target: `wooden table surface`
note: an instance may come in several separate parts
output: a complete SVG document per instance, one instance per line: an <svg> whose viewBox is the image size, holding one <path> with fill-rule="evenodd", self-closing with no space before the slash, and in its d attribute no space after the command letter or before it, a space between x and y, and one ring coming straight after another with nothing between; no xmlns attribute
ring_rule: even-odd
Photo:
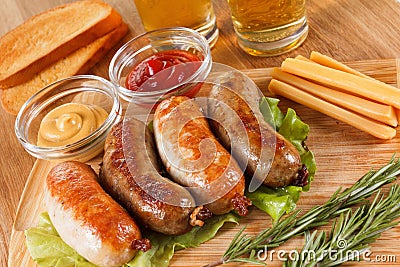
<svg viewBox="0 0 400 267"><path fill-rule="evenodd" d="M310 28L308 38L302 46L293 52L280 56L268 58L259 58L245 54L238 48L229 15L226 0L214 0L214 5L217 17L217 21L220 31L220 36L216 45L212 50L212 55L215 62L223 63L239 69L259 68L277 66L286 58L300 54L308 56L312 49L331 56L341 61L352 61L376 59L400 58L400 2L393 0L311 0L307 1L307 9ZM10 237L12 227L21 194L35 159L24 151L14 135L14 125L15 117L0 109L0 138L1 142L0 159L0 266L6 266L7 262ZM70 1L64 0L1 0L0 7L0 35L4 34L21 23L29 17L48 8ZM132 0L106 0L111 4L123 15L124 19L129 25L131 30L125 41L143 31ZM98 70L105 69L112 53L96 67ZM96 74L105 72L98 71Z"/></svg>

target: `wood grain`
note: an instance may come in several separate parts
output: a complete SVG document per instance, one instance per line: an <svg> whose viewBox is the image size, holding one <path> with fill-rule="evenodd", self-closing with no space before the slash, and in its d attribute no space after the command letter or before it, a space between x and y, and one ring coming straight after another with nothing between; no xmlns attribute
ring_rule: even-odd
<svg viewBox="0 0 400 267"><path fill-rule="evenodd" d="M310 31L305 43L295 51L281 56L268 58L259 58L245 54L237 45L226 0L213 0L220 34L218 42L212 50L213 60L242 70L277 66L287 57L293 57L299 54L306 56L313 50L329 55L340 61L350 61L379 60L393 58L400 58L400 35L397 30L400 23L400 3L395 0L307 0L307 8ZM353 138L358 132L349 127L330 119L316 118L315 112L288 101L283 101L282 106L294 106L302 117L312 123L312 134L309 140L310 144L321 144L321 147L313 147L317 157L317 161L327 172L343 170L339 176L343 177L353 170L355 177L373 166L377 166L386 161L390 153L380 153L380 151L400 151L400 146L395 142L381 143L365 135ZM16 138L13 130L15 117L0 109L0 168L0 266L7 266L8 251L12 226L16 216L17 207L25 184L34 163L35 159L25 152ZM4 34L21 23L26 19L44 10L74 0L2 0L0 4L0 35ZM130 28L130 33L124 41L144 31L132 0L104 0L111 4L120 12ZM107 67L115 49L91 71L95 74L107 78ZM381 70L372 68L378 78L384 78L384 73L378 74ZM329 142L341 140L333 151ZM398 250L395 244L391 244L394 251ZM331 179L332 175L328 176L320 179ZM340 185L339 180L331 186ZM265 90L265 84L261 84L261 89ZM181 253L187 253L190 258L190 250ZM314 186L319 186L317 180ZM329 193L325 191L319 194ZM321 139L320 143L315 141Z"/></svg>
<svg viewBox="0 0 400 267"><path fill-rule="evenodd" d="M329 118L322 114L283 99L283 107L287 106L294 107L303 120L311 126L311 132L307 144L315 154L318 166L318 171L309 193L303 193L298 208L306 210L313 206L322 204L340 187L348 187L372 167L377 168L386 163L398 149L400 144L399 138L389 141L380 141L349 126ZM26 249L23 230L37 224L39 214L45 210L43 200L44 180L54 163L41 160L37 160L29 177L21 198L10 242L9 259L9 266L35 266ZM270 218L263 213L253 208L248 216L241 220L240 226L229 225L223 228L216 238L202 245L198 248L190 249L178 252L171 262L171 266L201 266L218 259L223 253L230 241L241 226L246 225L248 233L255 234L269 226L271 222ZM385 77L386 82L394 85L398 83L397 76L400 71L397 67L397 60L382 60L351 62L347 64L361 71L369 72L372 77ZM400 258L400 252L395 252L395 245L393 241L400 236L400 226L384 234L381 239L372 247L373 255L394 255ZM242 70L260 87L268 84L270 68ZM301 246L302 238L297 238L288 242L280 249L289 250ZM280 266L281 262L276 259L268 262L269 266ZM89 163L94 166L98 166L102 157L98 157ZM362 263L367 266L375 266L375 263ZM393 266L393 262L389 262L387 266ZM373 156L365 157L365 153Z"/></svg>

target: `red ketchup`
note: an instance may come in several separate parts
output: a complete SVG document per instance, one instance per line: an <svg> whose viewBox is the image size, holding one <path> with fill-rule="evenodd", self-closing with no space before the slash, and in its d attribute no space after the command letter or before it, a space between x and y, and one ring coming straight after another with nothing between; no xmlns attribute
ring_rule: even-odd
<svg viewBox="0 0 400 267"><path fill-rule="evenodd" d="M142 92L147 92L158 91L170 88L177 90L182 87L175 88L179 84L183 83L198 70L201 65L202 61L198 56L190 52L182 50L168 50L166 51L162 51L154 54L140 62L134 67L127 77L126 82L126 88L133 91ZM199 89L200 84L199 84L185 94L187 96L194 96Z"/></svg>

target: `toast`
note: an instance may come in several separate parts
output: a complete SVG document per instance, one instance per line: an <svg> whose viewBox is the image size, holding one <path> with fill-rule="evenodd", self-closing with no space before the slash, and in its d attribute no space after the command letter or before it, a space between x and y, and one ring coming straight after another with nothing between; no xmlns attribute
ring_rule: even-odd
<svg viewBox="0 0 400 267"><path fill-rule="evenodd" d="M4 35L0 40L0 88L5 89L29 80L38 72L63 57L103 36L114 29L122 23L122 17L109 4L95 0L84 0L70 3L47 10L27 20L22 24Z"/></svg>
<svg viewBox="0 0 400 267"><path fill-rule="evenodd" d="M35 75L32 79L24 83L8 89L1 92L1 102L4 109L8 112L15 115L17 114L19 110L28 98L47 85L60 79L74 75L86 73L92 67L127 33L128 29L127 25L125 23L121 23L116 29L106 35L87 45L79 49L67 56L54 63Z"/></svg>

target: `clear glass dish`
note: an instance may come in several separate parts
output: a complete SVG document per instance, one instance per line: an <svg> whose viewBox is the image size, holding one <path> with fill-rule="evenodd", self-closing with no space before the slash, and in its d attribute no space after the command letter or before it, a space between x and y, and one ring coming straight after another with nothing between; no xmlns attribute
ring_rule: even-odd
<svg viewBox="0 0 400 267"><path fill-rule="evenodd" d="M78 160L84 162L98 155L103 150L104 142L108 133L114 124L121 120L122 110L116 87L110 82L100 77L89 75L79 75L66 78L55 82L47 86L32 96L22 107L17 116L15 123L15 133L19 141L28 153L40 159L53 160ZM108 114L108 116L102 125L86 137L73 143L64 146L50 147L42 147L37 145L38 133L41 121L48 112L61 105L72 102L90 105L96 105L103 108Z"/></svg>
<svg viewBox="0 0 400 267"><path fill-rule="evenodd" d="M200 88L196 82L205 80L211 70L212 64L211 54L209 45L204 37L197 32L191 29L180 27L175 28L167 28L151 31L138 36L121 47L116 53L110 62L109 71L109 75L110 79L117 87L121 98L127 101L147 106L151 106L173 95L181 95L194 96ZM134 91L127 88L126 83L127 77L134 67L145 59L159 52L169 50L180 50L187 51L199 57L201 62L192 62L192 66L187 65L183 67L171 67L175 73L179 72L181 76L178 82L172 85L167 85L163 76L163 70L152 77L152 91ZM187 67L194 66L196 70L188 75L188 73L182 74Z"/></svg>

